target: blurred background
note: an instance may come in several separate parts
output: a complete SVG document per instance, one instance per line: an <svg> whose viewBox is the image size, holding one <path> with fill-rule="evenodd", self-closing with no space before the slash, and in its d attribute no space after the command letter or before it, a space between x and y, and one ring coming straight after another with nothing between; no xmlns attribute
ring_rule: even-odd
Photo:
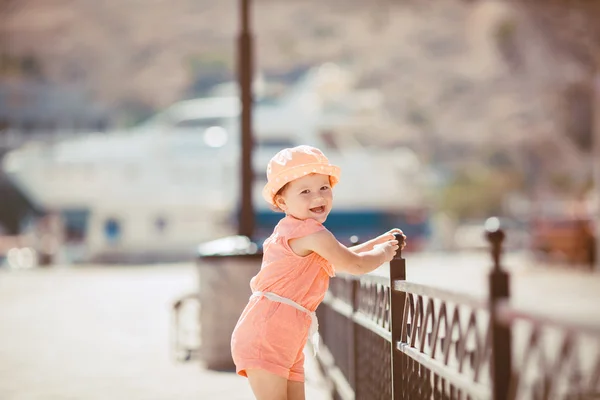
<svg viewBox="0 0 600 400"><path fill-rule="evenodd" d="M398 226L409 237L406 254L457 254L485 248L482 226L488 216L499 216L507 230L507 246L532 264L592 270L597 240L600 146L600 85L597 78L600 8L595 2L437 1L257 0L251 6L253 49L252 93L254 97L252 167L253 240L260 246L282 215L270 210L260 196L268 160L280 149L301 144L317 145L342 171L342 180L335 192L335 207L326 224L344 244L366 239ZM0 382L0 398L80 398L54 385L55 397L39 394L17 395L30 382L29 368L17 368L24 355L2 347L21 335L6 325L27 319L40 324L30 311L51 298L61 321L66 309L96 319L75 297L88 295L92 305L118 292L115 314L138 296L155 296L156 309L147 309L149 321L160 308L161 324L155 321L164 363L168 363L168 303L197 284L193 263L199 244L239 232L241 204L241 107L238 77L239 3L234 1L182 0L172 1L0 0L0 286L4 312L0 311L0 349L14 357L8 365L0 360L0 373L16 368L22 381ZM193 378L197 371L173 369L169 374ZM165 393L152 397L132 395L111 398L174 398ZM47 285L55 285L67 298L64 303ZM131 340L146 329L134 325ZM124 315L120 327L134 322Z"/></svg>

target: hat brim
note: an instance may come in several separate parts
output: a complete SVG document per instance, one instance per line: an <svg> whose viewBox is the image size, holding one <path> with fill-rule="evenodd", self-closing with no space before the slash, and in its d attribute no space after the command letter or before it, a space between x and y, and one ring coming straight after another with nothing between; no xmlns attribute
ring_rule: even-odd
<svg viewBox="0 0 600 400"><path fill-rule="evenodd" d="M313 163L294 167L284 171L273 177L270 180L264 187L262 193L264 200L275 207L274 197L280 189L288 183L294 180L313 173L326 175L330 176L331 186L333 187L340 181L341 169L337 166L329 164Z"/></svg>

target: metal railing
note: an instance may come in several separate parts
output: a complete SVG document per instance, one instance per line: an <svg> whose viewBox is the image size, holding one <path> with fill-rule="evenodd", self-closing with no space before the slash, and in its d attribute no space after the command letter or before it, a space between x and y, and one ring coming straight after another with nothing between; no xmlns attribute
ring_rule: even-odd
<svg viewBox="0 0 600 400"><path fill-rule="evenodd" d="M509 301L509 274L501 267L500 258L504 233L497 226L488 229L487 236L491 246L493 267L488 276L488 296L483 298L406 281L406 264L400 253L390 264L389 278L369 275L358 277L346 275L333 279L323 304L317 310L323 344L319 353L319 363L331 383L333 399L377 400L458 399L585 399L600 398L600 330L593 324L584 325L561 323L517 310ZM554 331L552 339L547 339L548 328ZM593 352L591 344L597 347Z"/></svg>

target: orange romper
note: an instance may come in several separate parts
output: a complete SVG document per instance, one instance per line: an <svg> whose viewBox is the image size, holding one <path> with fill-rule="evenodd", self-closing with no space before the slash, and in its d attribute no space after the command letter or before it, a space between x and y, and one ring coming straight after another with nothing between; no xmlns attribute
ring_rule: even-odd
<svg viewBox="0 0 600 400"><path fill-rule="evenodd" d="M246 369L261 369L294 381L304 382L304 358L303 349L306 343L311 322L310 315L288 304L273 301L263 296L253 296L242 313L233 332L231 343L232 356L238 375L247 376ZM313 313L323 299L329 285L329 278L334 276L335 272L332 265L315 252L301 258L290 249L288 241L295 238L299 238L326 229L323 225L313 219L301 220L286 215L277 225L272 235L264 241L261 271L250 282L252 292L270 292L293 301Z"/></svg>

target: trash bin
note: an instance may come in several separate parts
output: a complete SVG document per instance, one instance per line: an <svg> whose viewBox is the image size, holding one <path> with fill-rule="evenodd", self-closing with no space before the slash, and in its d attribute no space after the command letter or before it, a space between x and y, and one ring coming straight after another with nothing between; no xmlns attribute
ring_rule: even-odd
<svg viewBox="0 0 600 400"><path fill-rule="evenodd" d="M199 276L199 296L201 304L200 311L200 346L199 357L205 363L206 368L219 371L227 371L236 369L231 354L230 345L231 335L239 317L247 303L251 294L251 290L249 285L251 278L259 272L262 258L262 249L247 237L243 236L232 236L202 244L198 247L197 262L197 268Z"/></svg>

